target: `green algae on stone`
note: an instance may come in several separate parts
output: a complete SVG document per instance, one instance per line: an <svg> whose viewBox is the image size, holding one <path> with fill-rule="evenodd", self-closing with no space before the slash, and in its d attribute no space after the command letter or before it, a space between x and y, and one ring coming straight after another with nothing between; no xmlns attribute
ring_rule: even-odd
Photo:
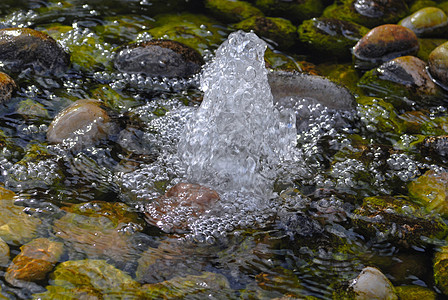
<svg viewBox="0 0 448 300"><path fill-rule="evenodd" d="M206 8L209 9L213 16L225 22L232 23L239 22L252 17L257 16L263 16L263 13L259 9L255 7L250 3L245 1L235 0L206 0L205 3Z"/></svg>
<svg viewBox="0 0 448 300"><path fill-rule="evenodd" d="M385 2L377 0L373 0L366 3L362 0L342 0L340 1L336 1L325 9L322 14L322 17L333 18L341 20L350 21L371 28L383 24L392 24L397 22L408 14L408 8L406 2L403 0L393 0Z"/></svg>
<svg viewBox="0 0 448 300"><path fill-rule="evenodd" d="M147 30L151 27L152 19L146 16L142 15L126 15L122 16L105 17L103 24L94 27L95 32L105 40L108 41L112 41L116 43L126 43L135 40L140 32Z"/></svg>
<svg viewBox="0 0 448 300"><path fill-rule="evenodd" d="M448 41L447 39L443 39L425 38L420 38L419 41L419 50L416 56L426 62L429 60L429 56L432 51L439 46Z"/></svg>
<svg viewBox="0 0 448 300"><path fill-rule="evenodd" d="M17 109L17 113L23 116L27 119L44 119L49 118L49 114L47 109L43 105L38 102L31 99L25 99L27 100L22 100L18 105Z"/></svg>
<svg viewBox="0 0 448 300"><path fill-rule="evenodd" d="M350 57L351 54L350 49L370 30L367 28L349 21L345 21L332 18L324 18L320 17L304 21L298 28L299 40L304 43L313 51L318 51L319 53L330 54L339 57Z"/></svg>
<svg viewBox="0 0 448 300"><path fill-rule="evenodd" d="M434 7L426 7L421 9L409 16L405 18L398 23L399 25L404 26L414 31L418 37L425 37L434 36L442 38L444 33L448 31L448 18L446 14L441 9Z"/></svg>
<svg viewBox="0 0 448 300"><path fill-rule="evenodd" d="M153 39L167 39L179 42L188 46L198 51L202 54L211 49L216 48L225 40L226 34L226 29L221 23L204 15L184 13L180 14L171 14L156 16L156 21L150 26L154 27L142 33L148 33Z"/></svg>
<svg viewBox="0 0 448 300"><path fill-rule="evenodd" d="M286 18L290 20L295 24L297 24L304 20L319 16L323 9L323 5L321 0L306 0L292 1L270 0L256 0L255 5L263 11L266 15L270 16L281 17Z"/></svg>
<svg viewBox="0 0 448 300"><path fill-rule="evenodd" d="M259 36L272 40L276 45L277 43L279 49L288 49L292 47L295 43L297 39L296 27L288 20L282 18L278 18L258 16L255 16L244 20L238 23L233 25L234 28L248 32L252 30Z"/></svg>
<svg viewBox="0 0 448 300"><path fill-rule="evenodd" d="M317 66L317 70L320 74L341 85L346 87L353 94L356 96L361 96L364 94L361 88L357 86L358 80L359 82L360 77L357 71L351 63L341 63L337 64L321 64Z"/></svg>
<svg viewBox="0 0 448 300"><path fill-rule="evenodd" d="M5 267L8 265L10 256L10 249L7 243L1 238L0 239L0 265L1 267Z"/></svg>
<svg viewBox="0 0 448 300"><path fill-rule="evenodd" d="M268 47L265 52L265 56L264 58L266 63L266 67L275 70L280 70L294 72L292 71L302 72L306 72L308 69L308 65L304 65L303 62L297 61L292 57L277 51L274 51Z"/></svg>
<svg viewBox="0 0 448 300"><path fill-rule="evenodd" d="M117 91L108 85L100 85L94 89L91 93L93 98L101 101L106 106L119 113L123 113L128 111L132 108L141 105L141 102L136 99L135 98L125 94L121 91Z"/></svg>
<svg viewBox="0 0 448 300"><path fill-rule="evenodd" d="M438 248L434 258L433 263L434 279L436 286L441 290L444 295L448 295L448 246L442 246L439 250Z"/></svg>
<svg viewBox="0 0 448 300"><path fill-rule="evenodd" d="M21 251L13 260L6 272L5 277L6 281L13 285L18 281L36 281L43 280L49 272L53 270L54 265L58 262L63 252L63 243L50 240L46 238L37 238L26 244L21 247Z"/></svg>
<svg viewBox="0 0 448 300"><path fill-rule="evenodd" d="M12 78L8 75L6 73L0 72L0 103L4 103L10 100L12 96L14 91L18 88L16 84Z"/></svg>
<svg viewBox="0 0 448 300"><path fill-rule="evenodd" d="M413 1L409 8L409 13L411 13L411 14L417 11L426 7L433 7L437 6L437 2L432 0L415 0L417 1Z"/></svg>
<svg viewBox="0 0 448 300"><path fill-rule="evenodd" d="M205 272L199 275L189 275L181 277L176 277L169 280L158 283L150 284L146 284L141 287L143 295L149 299L155 299L159 298L168 299L182 299L186 297L196 296L198 300L202 297L213 297L213 295L221 297L227 294L230 298L232 295L232 291L229 283L223 275L211 272Z"/></svg>
<svg viewBox="0 0 448 300"><path fill-rule="evenodd" d="M11 245L18 246L24 244L37 236L38 227L42 222L38 219L29 215L24 212L22 207L14 205L14 200L15 194L11 191L0 187L0 237L7 243Z"/></svg>
<svg viewBox="0 0 448 300"><path fill-rule="evenodd" d="M92 299L141 299L144 297L139 293L140 285L130 277L131 276L109 264L103 260L87 260L66 261L58 265L50 276L50 284L45 292L33 295L33 299L80 299L84 297L92 297Z"/></svg>
<svg viewBox="0 0 448 300"><path fill-rule="evenodd" d="M448 217L448 173L441 171L437 172L437 171L430 170L415 180L409 183L408 187L409 195L413 200L425 207L427 211L440 213L444 217Z"/></svg>
<svg viewBox="0 0 448 300"><path fill-rule="evenodd" d="M69 256L77 257L81 255L84 257L92 258L111 259L117 262L126 262L135 259L138 251L135 249L139 246L133 244L133 233L143 229L142 222L138 217L136 213L130 212L128 207L125 204L119 203L95 202L82 203L66 209L73 212L69 212L58 220L54 221L53 230L56 236L63 239L66 245L70 245L67 249Z"/></svg>
<svg viewBox="0 0 448 300"><path fill-rule="evenodd" d="M428 60L429 70L431 74L440 84L446 88L448 87L448 42L445 42L433 50L430 54Z"/></svg>
<svg viewBox="0 0 448 300"><path fill-rule="evenodd" d="M430 300L436 300L437 298L437 293L432 290L429 289L429 288L417 285L406 285L404 286L396 286L395 288L398 296L400 300L423 300L421 299Z"/></svg>
<svg viewBox="0 0 448 300"><path fill-rule="evenodd" d="M360 105L358 108L358 112L362 121L368 126L372 126L383 132L391 132L396 134L400 134L404 131L405 127L403 121L399 119L396 111L393 105L387 102L380 98L363 96L358 98L357 101Z"/></svg>
<svg viewBox="0 0 448 300"><path fill-rule="evenodd" d="M421 60L413 56L403 56L394 59L383 64L377 68L369 71L365 73L358 83L358 86L362 87L368 95L373 96L382 97L393 104L397 107L407 107L412 100L418 105L436 104L441 102L443 98L442 90L432 81L426 71L426 64Z"/></svg>
<svg viewBox="0 0 448 300"><path fill-rule="evenodd" d="M364 199L362 205L353 212L352 220L359 231L363 232L365 236L376 237L380 236L383 239L389 241L408 247L415 245L420 245L422 242L422 237L442 239L448 234L448 227L441 218L427 213L424 209L411 202L401 198L386 196L378 197L369 197Z"/></svg>

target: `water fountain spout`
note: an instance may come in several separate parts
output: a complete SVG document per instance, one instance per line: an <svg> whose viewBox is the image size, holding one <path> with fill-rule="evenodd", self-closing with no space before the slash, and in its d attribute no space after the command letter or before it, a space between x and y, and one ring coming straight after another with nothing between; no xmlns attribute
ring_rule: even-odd
<svg viewBox="0 0 448 300"><path fill-rule="evenodd" d="M281 113L274 107L273 98L268 81L264 58L266 43L254 34L239 31L231 34L227 40L217 50L215 59L205 67L201 75L201 88L204 92L203 102L187 124L178 148L181 158L186 165L187 181L210 186L220 192L240 192L268 200L272 192L273 183L276 175L275 168L295 141L295 123L293 114ZM282 115L287 115L288 122L282 122Z"/></svg>

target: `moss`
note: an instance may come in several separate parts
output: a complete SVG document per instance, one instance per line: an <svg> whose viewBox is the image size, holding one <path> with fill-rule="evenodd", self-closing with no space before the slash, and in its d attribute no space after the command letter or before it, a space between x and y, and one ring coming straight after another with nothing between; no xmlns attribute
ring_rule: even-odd
<svg viewBox="0 0 448 300"><path fill-rule="evenodd" d="M397 294L398 295L400 300L423 300L421 299L430 300L436 300L437 298L437 294L433 291L425 287L421 286L413 285L409 285L411 286L401 286L395 287Z"/></svg>
<svg viewBox="0 0 448 300"><path fill-rule="evenodd" d="M171 14L156 16L155 18L157 21L152 24L153 28L144 32L150 34L155 39L168 39L179 42L199 51L203 55L204 51L216 48L225 40L225 27L215 20L203 15L195 15L187 13L183 13L181 14Z"/></svg>
<svg viewBox="0 0 448 300"><path fill-rule="evenodd" d="M448 234L448 227L441 218L435 216L428 213L417 205L402 198L391 197L387 196L382 196L365 198L362 205L354 211L352 219L360 231L369 236L376 237L380 233L383 238L407 247L414 245L422 245L422 237L442 239Z"/></svg>
<svg viewBox="0 0 448 300"><path fill-rule="evenodd" d="M275 16L281 16L290 20L296 25L304 20L319 16L323 9L323 5L321 0L303 0L293 1L269 0L256 0L255 5L263 11L266 15Z"/></svg>
<svg viewBox="0 0 448 300"><path fill-rule="evenodd" d="M433 272L434 270L434 280L438 288L441 290L444 295L448 295L448 246L442 246L436 253L434 259Z"/></svg>
<svg viewBox="0 0 448 300"><path fill-rule="evenodd" d="M364 96L358 98L357 101L360 105L358 109L361 120L368 126L373 126L379 130L383 132L389 132L397 134L401 134L405 129L405 125L403 121L399 118L395 109L393 105L387 102L380 98L370 97Z"/></svg>
<svg viewBox="0 0 448 300"><path fill-rule="evenodd" d="M22 115L26 118L36 119L45 118L49 118L49 114L46 108L41 104L31 99L25 99L27 100L23 100L18 104L17 113L18 113Z"/></svg>
<svg viewBox="0 0 448 300"><path fill-rule="evenodd" d="M316 51L322 54L330 54L338 57L347 58L351 56L350 50L357 42L361 38L370 30L363 26L347 21L338 20L333 18L315 18L313 19L304 21L298 28L298 32L300 41L306 44L311 50Z"/></svg>
<svg viewBox="0 0 448 300"><path fill-rule="evenodd" d="M234 25L234 29L239 29L247 32L252 30L261 37L264 37L274 41L278 46L279 49L286 49L290 48L295 44L297 36L296 27L288 20L281 18L264 17L260 16L254 16Z"/></svg>
<svg viewBox="0 0 448 300"><path fill-rule="evenodd" d="M151 23L151 19L149 17L142 15L125 15L121 16L105 17L103 24L94 27L95 32L100 36L107 41L111 41L115 43L125 43L130 42L136 39L139 32L149 29Z"/></svg>
<svg viewBox="0 0 448 300"><path fill-rule="evenodd" d="M317 69L319 73L333 81L349 89L352 94L359 96L363 95L363 91L357 85L360 77L357 71L351 63L342 64L341 63L337 64L324 64L318 65Z"/></svg>
<svg viewBox="0 0 448 300"><path fill-rule="evenodd" d="M438 39L424 38L420 38L419 41L419 50L417 54L417 58L418 57L424 61L428 61L430 53L436 48L441 45L448 41L445 39Z"/></svg>
<svg viewBox="0 0 448 300"><path fill-rule="evenodd" d="M412 182L408 184L409 197L426 208L430 212L437 212L446 217L448 216L448 203L447 199L448 193L448 173L444 172L437 172L430 170Z"/></svg>
<svg viewBox="0 0 448 300"><path fill-rule="evenodd" d="M111 108L117 112L122 113L126 112L130 109L139 105L141 105L141 103L133 97L124 94L115 90L108 85L100 85L94 89L91 93L93 99L97 99L101 101L107 107Z"/></svg>
<svg viewBox="0 0 448 300"><path fill-rule="evenodd" d="M350 21L371 28L383 24L393 24L397 22L408 14L408 8L405 2L400 0L394 1L388 1L385 5L381 7L382 11L374 13L375 17L368 17L357 12L353 6L354 0L343 0L339 1L335 1L335 3L327 7L322 13L322 17L335 18L341 20Z"/></svg>
<svg viewBox="0 0 448 300"><path fill-rule="evenodd" d="M236 0L206 0L205 3L206 8L208 8L215 17L225 22L232 23L238 22L256 16L263 16L263 13L257 8L248 2Z"/></svg>

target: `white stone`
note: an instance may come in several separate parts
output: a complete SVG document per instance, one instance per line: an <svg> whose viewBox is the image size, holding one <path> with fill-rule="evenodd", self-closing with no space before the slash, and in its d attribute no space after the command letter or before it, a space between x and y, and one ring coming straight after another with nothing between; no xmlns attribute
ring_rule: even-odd
<svg viewBox="0 0 448 300"><path fill-rule="evenodd" d="M393 300L398 299L394 287L384 274L379 270L373 267L365 267L357 277L351 282L350 286L356 294L355 299L360 300Z"/></svg>

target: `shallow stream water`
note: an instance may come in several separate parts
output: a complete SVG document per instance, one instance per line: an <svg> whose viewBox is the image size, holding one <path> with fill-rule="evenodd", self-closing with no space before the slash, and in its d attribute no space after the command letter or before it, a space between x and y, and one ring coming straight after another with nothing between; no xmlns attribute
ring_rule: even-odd
<svg viewBox="0 0 448 300"><path fill-rule="evenodd" d="M382 233L367 235L354 224L353 213L365 197L384 195L407 195L406 185L428 170L445 171L445 161L426 160L411 152L399 151L392 147L395 143L410 144L415 136L403 134L397 135L376 130L375 118L389 114L379 105L367 110L342 111L314 102L296 100L297 136L295 149L279 163L269 196L261 208L254 198L238 191L223 193L223 204L192 223L187 233L172 232L177 222L185 222L184 211L166 210L165 223L158 228L144 222L144 211L171 187L187 178L197 178L186 170L177 152L183 130L203 99L198 76L186 79L150 78L142 75L121 73L113 69L111 62L116 48L130 42L151 39L148 29L157 27L165 14L190 13L201 23L200 15L208 12L196 1L68 1L1 1L0 6L0 28L29 27L49 33L73 56L69 71L59 77L41 76L26 71L11 75L20 87L12 100L0 107L0 128L13 145L0 153L0 180L6 188L15 192L14 205L39 220L32 238L43 237L63 242L64 252L57 263L86 259L103 260L129 275L140 284L151 284L189 275L218 274L228 280L228 285L213 287L201 294L193 287L186 298L234 299L265 299L286 296L299 297L314 296L320 299L332 299L335 286L356 277L364 266L376 266L396 285L423 285L439 294L432 275L434 251L446 241L427 238L420 243L397 243ZM114 125L109 137L93 146L81 147L77 144L48 145L46 135L48 126L56 115L75 100L92 98L104 100ZM42 280L12 284L3 278L7 268L22 246L31 240L16 241L12 238L10 260L1 265L1 295L11 299L27 299L46 291L46 287L55 284L56 275L51 272ZM232 30L222 23L200 25L197 34L208 42L200 50L206 62L210 62L217 48ZM105 298L139 297L126 290L111 293L98 287ZM430 107L431 116L442 116L447 111L441 106ZM32 110L24 111L19 108L26 100L34 103ZM365 145L368 163L363 164L359 154ZM314 61L321 64L337 62L333 57ZM297 51L302 57L316 59L305 51ZM353 135L363 137L359 148ZM24 162L23 157L27 153L34 158ZM172 290L184 288L179 282Z"/></svg>

